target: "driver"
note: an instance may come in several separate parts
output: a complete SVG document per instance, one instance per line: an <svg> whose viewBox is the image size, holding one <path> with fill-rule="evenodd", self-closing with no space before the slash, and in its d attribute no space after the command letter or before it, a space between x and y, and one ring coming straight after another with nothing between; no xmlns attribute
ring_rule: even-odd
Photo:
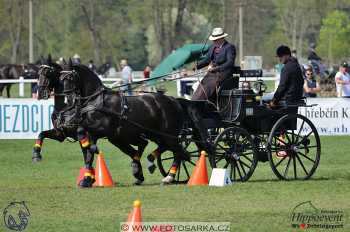
<svg viewBox="0 0 350 232"><path fill-rule="evenodd" d="M226 78L231 77L234 71L234 63L236 55L236 51L235 46L226 41L225 38L228 34L223 32L225 31L221 28L214 28L211 35L210 34L209 40L213 41L213 45L210 47L205 59L199 62L196 67L198 69L208 66L208 72L200 83L193 95L191 100L211 100L216 90L220 85ZM239 86L235 86L236 88Z"/></svg>
<svg viewBox="0 0 350 232"><path fill-rule="evenodd" d="M289 47L284 45L280 45L276 50L276 54L280 61L284 66L281 71L280 80L278 87L273 96L272 100L269 105L272 108L276 107L281 101L285 101L286 104L290 103L297 102L302 99L303 95L303 87L304 81L302 71L296 58L291 56L291 51Z"/></svg>

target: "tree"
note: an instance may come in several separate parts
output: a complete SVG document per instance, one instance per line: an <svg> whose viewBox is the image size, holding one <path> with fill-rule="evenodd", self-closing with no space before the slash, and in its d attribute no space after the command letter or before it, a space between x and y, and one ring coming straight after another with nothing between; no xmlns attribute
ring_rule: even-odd
<svg viewBox="0 0 350 232"><path fill-rule="evenodd" d="M80 4L84 17L85 15L85 20L89 31L94 49L94 60L99 63L101 62L100 51L100 38L99 38L96 26L95 19L95 11L97 3L92 0L90 0L87 2L81 1Z"/></svg>
<svg viewBox="0 0 350 232"><path fill-rule="evenodd" d="M330 12L324 20L322 20L322 26L320 31L319 42L318 50L320 54L326 56L330 64L333 64L349 57L349 51L350 47L349 43L350 29L350 20L348 15L342 11L337 10Z"/></svg>

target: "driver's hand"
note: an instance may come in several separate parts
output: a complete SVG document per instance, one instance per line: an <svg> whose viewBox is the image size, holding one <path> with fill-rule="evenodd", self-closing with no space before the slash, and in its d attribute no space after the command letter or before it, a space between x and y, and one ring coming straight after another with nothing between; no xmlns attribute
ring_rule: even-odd
<svg viewBox="0 0 350 232"><path fill-rule="evenodd" d="M213 73L217 71L219 69L216 67L209 66L208 68L208 72L212 72Z"/></svg>
<svg viewBox="0 0 350 232"><path fill-rule="evenodd" d="M270 107L271 109L276 108L278 103L274 100L272 100L268 105L269 109Z"/></svg>
<svg viewBox="0 0 350 232"><path fill-rule="evenodd" d="M197 70L197 64L195 64L197 63L193 64L192 70L195 71Z"/></svg>

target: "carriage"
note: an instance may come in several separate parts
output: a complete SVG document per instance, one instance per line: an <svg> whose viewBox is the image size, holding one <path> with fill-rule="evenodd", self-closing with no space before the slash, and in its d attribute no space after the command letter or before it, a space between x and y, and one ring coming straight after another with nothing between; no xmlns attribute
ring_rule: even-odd
<svg viewBox="0 0 350 232"><path fill-rule="evenodd" d="M226 81L220 88L214 107L205 101L192 102L201 114L200 126L203 132L199 138L194 136L190 123L185 124L179 138L191 159L182 161L175 178L178 183L185 183L188 179L203 146L206 151L211 168L226 168L230 170L230 177L232 181L247 181L252 175L259 162L269 162L272 170L277 177L282 180L307 180L313 175L319 163L321 151L320 139L316 128L309 119L298 113L298 109L304 107L312 107L312 105L307 105L304 100L288 105L283 103L275 109L268 108L262 98L267 86L260 78L263 70L241 70L237 68L234 76L246 78L237 90L232 88L233 79ZM173 160L173 155L169 153L158 157L157 162L162 175L166 176ZM252 81L248 81L246 77L257 77Z"/></svg>

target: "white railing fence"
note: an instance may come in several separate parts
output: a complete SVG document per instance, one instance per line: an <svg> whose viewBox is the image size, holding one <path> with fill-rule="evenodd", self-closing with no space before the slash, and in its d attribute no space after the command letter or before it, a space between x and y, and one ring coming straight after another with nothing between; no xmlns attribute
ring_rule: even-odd
<svg viewBox="0 0 350 232"><path fill-rule="evenodd" d="M24 84L27 83L36 83L38 79L24 79L22 76L18 79L6 79L0 80L0 84L3 83L19 84L19 95L20 97L24 97ZM111 83L112 82L121 82L121 72L115 72L107 78L105 78L101 75L99 76L101 80L103 83L107 82ZM267 81L275 81L277 77L275 73L270 72L266 73L264 71L264 75L262 78L258 78ZM132 74L134 82L135 81L142 80L143 78L143 72L141 71L134 71ZM177 85L179 85L180 80L183 81L192 81L194 82L198 80L198 77L185 77L187 78L182 78L177 80ZM248 80L252 80L257 78L246 78ZM240 78L240 80L244 80L245 78ZM110 76L114 76L111 79Z"/></svg>

